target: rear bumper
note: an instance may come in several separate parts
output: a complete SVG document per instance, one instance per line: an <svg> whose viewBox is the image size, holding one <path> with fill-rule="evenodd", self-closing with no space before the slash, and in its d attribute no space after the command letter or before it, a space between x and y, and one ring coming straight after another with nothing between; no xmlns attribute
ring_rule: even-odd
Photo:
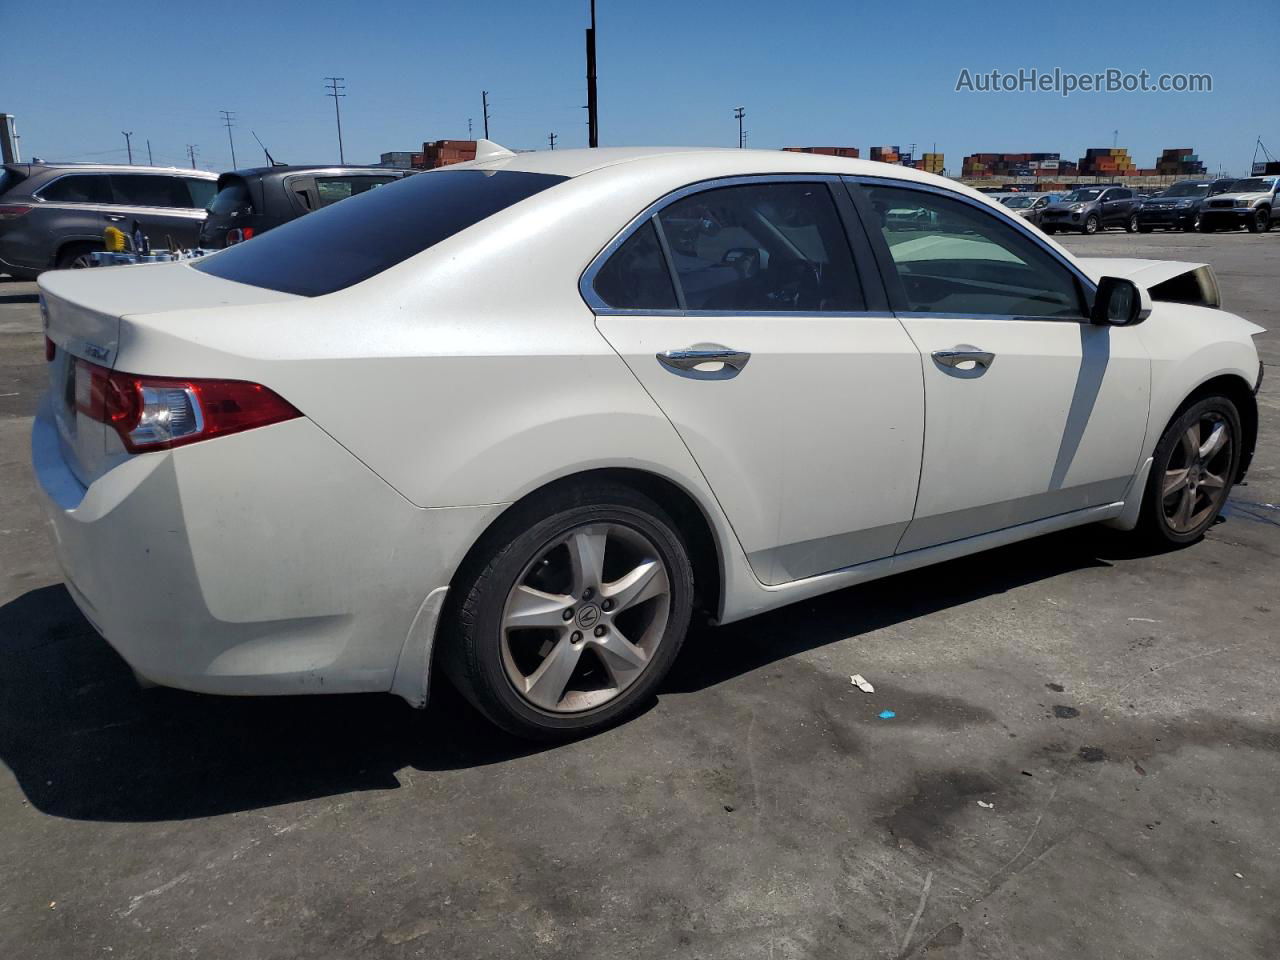
<svg viewBox="0 0 1280 960"><path fill-rule="evenodd" d="M93 625L138 674L158 684L220 695L395 691L417 705L424 703L434 621L422 623L425 597L447 584L463 554L499 507L415 508L309 420L299 419L178 449L129 458L84 488L74 476L61 453L47 395L36 417L32 437L33 464L57 555L72 597ZM415 676L396 676L402 662Z"/></svg>

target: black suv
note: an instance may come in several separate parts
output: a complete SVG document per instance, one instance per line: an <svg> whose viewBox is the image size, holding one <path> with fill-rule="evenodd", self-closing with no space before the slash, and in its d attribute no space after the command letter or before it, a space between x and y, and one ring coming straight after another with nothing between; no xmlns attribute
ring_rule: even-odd
<svg viewBox="0 0 1280 960"><path fill-rule="evenodd" d="M154 247L189 247L195 244L205 217L205 207L215 194L215 175L208 172L170 168L102 164L33 162L0 165L0 271L20 279L32 279L44 269L89 265L89 254L103 249L103 231L112 225L131 235L136 223Z"/></svg>
<svg viewBox="0 0 1280 960"><path fill-rule="evenodd" d="M1160 194L1144 199L1138 209L1138 231L1149 234L1155 227L1192 231L1204 229L1201 208L1207 198L1227 192L1236 181L1232 178L1181 180Z"/></svg>
<svg viewBox="0 0 1280 960"><path fill-rule="evenodd" d="M208 208L208 216L199 234L199 246L204 249L219 249L242 241L320 208L401 178L414 171L375 167L351 167L279 166L240 170L223 174L217 178L217 192Z"/></svg>

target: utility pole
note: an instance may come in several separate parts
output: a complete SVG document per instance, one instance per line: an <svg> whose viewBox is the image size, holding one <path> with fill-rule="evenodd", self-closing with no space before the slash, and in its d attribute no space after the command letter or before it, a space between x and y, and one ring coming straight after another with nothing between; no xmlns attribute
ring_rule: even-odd
<svg viewBox="0 0 1280 960"><path fill-rule="evenodd" d="M334 98L340 158L340 163L345 164L345 158L342 137L339 103L339 98L344 97L345 84L339 83L346 79L342 77L331 77L324 78L328 83L328 91L326 95Z"/></svg>
<svg viewBox="0 0 1280 960"><path fill-rule="evenodd" d="M739 147L741 150L744 146L744 141L743 120L745 116L745 107L739 106L734 109L734 117L738 120L739 132Z"/></svg>
<svg viewBox="0 0 1280 960"><path fill-rule="evenodd" d="M551 132L548 136L551 151L555 149L555 144L557 137L557 133Z"/></svg>
<svg viewBox="0 0 1280 960"><path fill-rule="evenodd" d="M196 169L196 159L198 151L198 145L192 144L187 144L187 151L190 161L192 169Z"/></svg>
<svg viewBox="0 0 1280 960"><path fill-rule="evenodd" d="M149 165L154 166L152 155L151 145L148 137L146 141L148 156L148 161Z"/></svg>
<svg viewBox="0 0 1280 960"><path fill-rule="evenodd" d="M468 140L474 140L473 131L473 120L469 117L467 121L468 125Z"/></svg>
<svg viewBox="0 0 1280 960"><path fill-rule="evenodd" d="M222 109L220 113L228 133L228 137L231 151L232 167L233 171L237 166L234 149L234 143L232 133L232 128L235 118L233 113Z"/></svg>
<svg viewBox="0 0 1280 960"><path fill-rule="evenodd" d="M483 128L484 130L484 139L489 139L489 121L490 117L487 102L487 91L482 91Z"/></svg>
<svg viewBox="0 0 1280 960"><path fill-rule="evenodd" d="M588 147L593 148L599 147L598 132L598 113L596 59L596 7L595 0L590 0L590 10L591 24L586 33L587 102L586 107L588 114Z"/></svg>
<svg viewBox="0 0 1280 960"><path fill-rule="evenodd" d="M133 161L131 145L131 140L132 132L121 131L126 140L128 156L128 161L129 165L133 165Z"/></svg>

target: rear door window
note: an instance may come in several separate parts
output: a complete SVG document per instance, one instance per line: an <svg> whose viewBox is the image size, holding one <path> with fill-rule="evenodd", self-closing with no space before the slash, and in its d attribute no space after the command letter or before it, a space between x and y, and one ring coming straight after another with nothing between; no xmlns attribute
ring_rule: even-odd
<svg viewBox="0 0 1280 960"><path fill-rule="evenodd" d="M177 207L181 208L189 206L190 197L180 178L172 176L144 174L112 174L110 178L115 202L122 205L156 207Z"/></svg>
<svg viewBox="0 0 1280 960"><path fill-rule="evenodd" d="M324 295L361 282L512 205L564 181L566 177L523 172L466 170L434 172L407 178L324 208L255 237L252 243L239 244L195 262L192 268L232 281L305 296Z"/></svg>
<svg viewBox="0 0 1280 960"><path fill-rule="evenodd" d="M40 190L37 196L49 202L104 204L113 203L112 187L106 174L72 174L61 177Z"/></svg>
<svg viewBox="0 0 1280 960"><path fill-rule="evenodd" d="M716 188L676 200L658 214L687 309L744 312L829 312L865 310L865 302L853 262L852 253L831 193L825 183L778 182Z"/></svg>
<svg viewBox="0 0 1280 960"><path fill-rule="evenodd" d="M341 177L316 177L315 182L321 207L323 207L389 182L395 177L343 176Z"/></svg>
<svg viewBox="0 0 1280 960"><path fill-rule="evenodd" d="M616 309L677 309L677 301L670 273L652 220L648 220L631 235L609 258L597 273L593 285L596 294L609 306Z"/></svg>

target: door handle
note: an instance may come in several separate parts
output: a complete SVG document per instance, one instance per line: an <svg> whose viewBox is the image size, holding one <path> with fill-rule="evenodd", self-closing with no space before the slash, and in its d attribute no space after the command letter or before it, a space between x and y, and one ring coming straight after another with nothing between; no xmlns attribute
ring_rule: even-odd
<svg viewBox="0 0 1280 960"><path fill-rule="evenodd" d="M977 367L988 368L994 363L995 354L967 345L960 345L949 350L941 350L933 351L931 355L936 362L942 365L955 368L963 363L973 361Z"/></svg>
<svg viewBox="0 0 1280 960"><path fill-rule="evenodd" d="M740 372L745 366L750 358L750 353L736 350L718 345L709 345L675 350L669 350L656 354L658 361L669 368L676 370L703 373L695 369L700 365L710 363L720 363L736 372ZM707 373L712 376L718 373L723 373L723 369Z"/></svg>

